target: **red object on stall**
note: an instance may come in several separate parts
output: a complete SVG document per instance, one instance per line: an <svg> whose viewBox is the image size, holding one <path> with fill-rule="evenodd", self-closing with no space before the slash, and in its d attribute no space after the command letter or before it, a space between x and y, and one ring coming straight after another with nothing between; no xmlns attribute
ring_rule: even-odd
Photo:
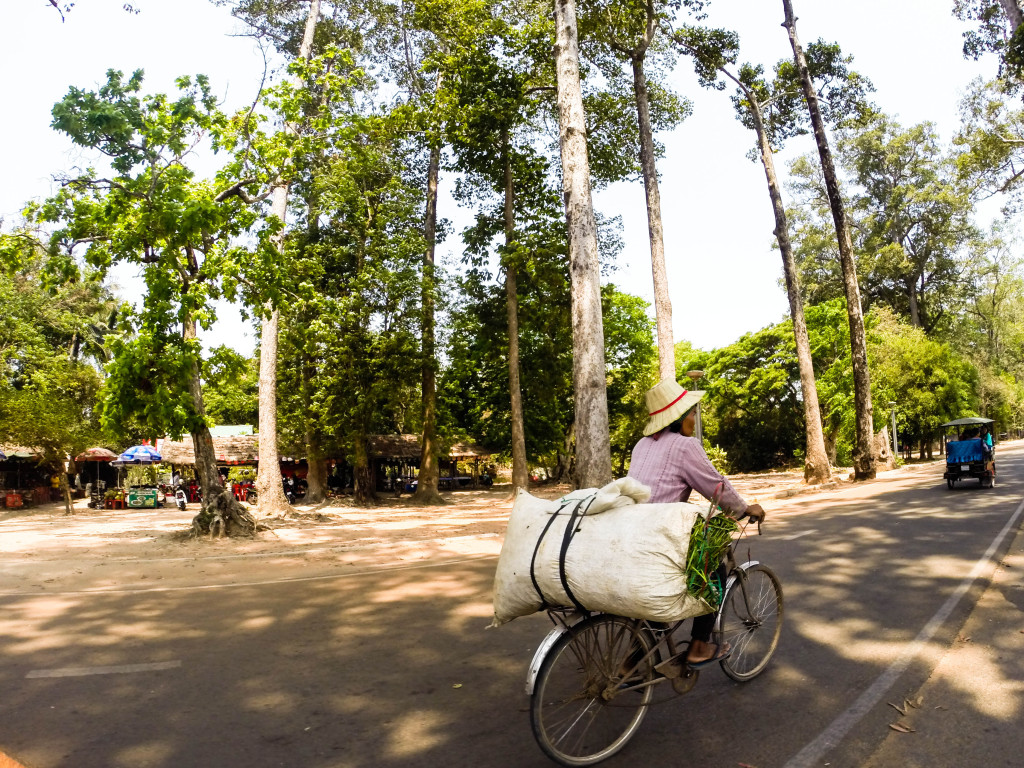
<svg viewBox="0 0 1024 768"><path fill-rule="evenodd" d="M5 504L7 509L20 508L23 506L23 499L21 495L17 493L7 492L5 500Z"/></svg>

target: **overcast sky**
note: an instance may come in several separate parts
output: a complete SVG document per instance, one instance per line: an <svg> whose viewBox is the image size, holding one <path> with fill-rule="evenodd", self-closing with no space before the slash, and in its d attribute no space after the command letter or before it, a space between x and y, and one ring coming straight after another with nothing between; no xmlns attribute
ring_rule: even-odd
<svg viewBox="0 0 1024 768"><path fill-rule="evenodd" d="M49 129L51 107L72 85L91 89L104 81L106 69L146 70L146 91L171 91L175 76L200 72L209 75L227 110L252 101L262 74L263 59L251 40L236 35L240 25L223 9L206 0L139 0L140 14L125 13L119 0L79 0L64 23L47 0L1 0L0 5L0 99L5 117L0 122L0 213L10 224L25 201L51 193L52 174L84 162L67 139ZM772 250L774 224L762 167L746 158L754 137L735 120L727 92L702 91L685 61L674 74L674 86L693 102L693 115L674 132L660 136L667 149L660 171L668 273L672 294L675 337L705 349L727 345L746 333L779 321L787 311L778 253ZM936 123L944 140L949 141L958 126L958 103L963 89L974 77L995 75L995 61L967 62L961 52L963 25L951 16L952 0L861 0L857 3L828 0L795 0L800 38L805 45L819 38L837 42L855 58L854 68L874 81L876 104L908 125L925 120ZM596 205L605 215L622 215L624 248L613 280L624 290L651 299L651 274L642 182L616 184L596 195ZM770 66L791 55L780 0L715 0L709 22L739 31L743 60ZM226 307L222 309L223 322L206 344L226 343L244 351L252 350L253 338ZM794 139L776 161L781 172L787 159L814 149L810 136ZM442 209L439 213L463 224L467 214ZM447 245L449 251L459 246L455 235ZM130 275L121 279L130 288Z"/></svg>

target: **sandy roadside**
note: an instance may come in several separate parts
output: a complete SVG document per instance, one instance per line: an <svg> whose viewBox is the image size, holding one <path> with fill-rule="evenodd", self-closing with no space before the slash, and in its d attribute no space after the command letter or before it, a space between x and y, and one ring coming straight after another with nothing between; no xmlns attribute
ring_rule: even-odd
<svg viewBox="0 0 1024 768"><path fill-rule="evenodd" d="M382 546L404 546L454 538L502 536L512 503L507 486L445 494L445 505L416 506L409 499L385 500L375 507L357 507L346 499L335 499L319 506L297 506L294 515L259 520L268 528L253 539L216 540L188 538L187 531L198 504L182 512L171 506L156 510L93 510L86 507L85 500L77 500L73 515L67 516L61 503L20 510L0 511L0 555L27 560L109 558L119 559L221 556L228 555L262 555L325 547L360 548ZM785 505L785 500L800 495L834 493L848 485L848 470L839 470L834 481L820 486L806 486L799 471L730 476L730 481L748 501L761 503L769 512ZM911 464L880 474L877 482L902 475L939 472L938 461ZM567 486L541 486L530 489L535 495L555 499L571 489ZM706 503L695 494L692 502Z"/></svg>

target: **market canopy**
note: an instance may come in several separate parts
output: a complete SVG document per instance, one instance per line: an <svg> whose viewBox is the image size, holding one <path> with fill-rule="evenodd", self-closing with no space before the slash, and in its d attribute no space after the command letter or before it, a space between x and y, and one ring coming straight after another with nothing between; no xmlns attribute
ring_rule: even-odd
<svg viewBox="0 0 1024 768"><path fill-rule="evenodd" d="M112 461L118 458L118 454L103 447L92 447L75 457L75 462L84 462L95 461L99 462Z"/></svg>
<svg viewBox="0 0 1024 768"><path fill-rule="evenodd" d="M994 420L980 417L965 417L942 424L941 427L977 426L995 423Z"/></svg>
<svg viewBox="0 0 1024 768"><path fill-rule="evenodd" d="M42 459L42 454L39 450L29 447L6 444L1 451L0 449L0 454L3 454L0 461L18 459Z"/></svg>
<svg viewBox="0 0 1024 768"><path fill-rule="evenodd" d="M131 464L145 465L152 464L156 464L162 462L162 456L152 446L146 445L139 445L129 448L112 462L116 466Z"/></svg>

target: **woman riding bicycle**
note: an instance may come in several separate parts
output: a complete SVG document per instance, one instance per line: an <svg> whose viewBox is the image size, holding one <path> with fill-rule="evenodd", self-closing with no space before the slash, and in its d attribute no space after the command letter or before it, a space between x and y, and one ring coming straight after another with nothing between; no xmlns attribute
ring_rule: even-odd
<svg viewBox="0 0 1024 768"><path fill-rule="evenodd" d="M665 378L645 394L649 417L643 437L633 448L629 475L651 488L650 503L665 503L687 501L693 488L710 500L718 492L717 503L728 515L737 519L747 516L759 522L765 518L765 512L759 504L747 504L731 485L712 465L698 439L694 438L697 406L705 392L684 390L674 379ZM686 662L692 668L699 668L728 657L731 651L726 643L722 647L710 641L715 622L715 612L695 617ZM727 575L725 566L721 565L717 572L720 583L724 583Z"/></svg>

